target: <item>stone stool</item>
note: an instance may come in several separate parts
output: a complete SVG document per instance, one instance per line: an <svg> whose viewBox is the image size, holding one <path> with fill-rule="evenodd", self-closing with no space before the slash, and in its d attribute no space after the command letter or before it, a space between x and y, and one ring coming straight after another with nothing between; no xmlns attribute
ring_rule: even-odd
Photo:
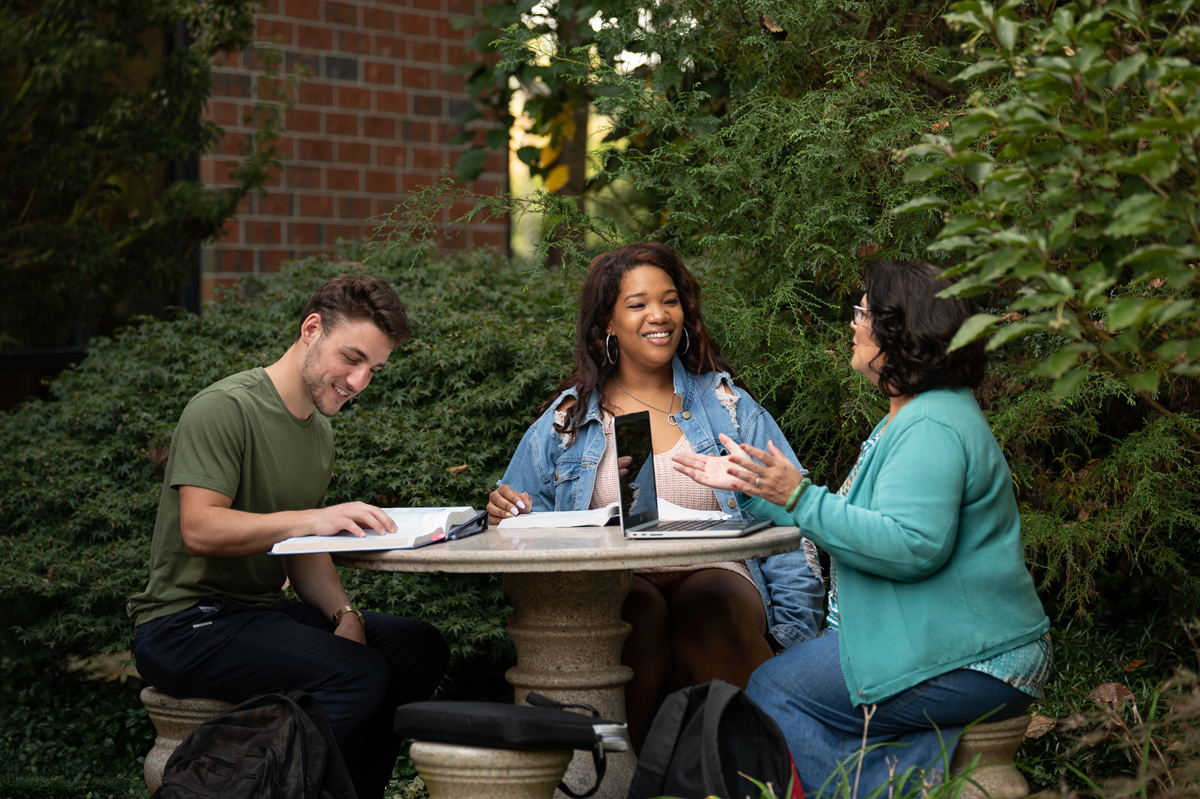
<svg viewBox="0 0 1200 799"><path fill-rule="evenodd" d="M153 747L145 758L144 775L146 785L152 795L160 787L166 762L185 737L202 722L232 707L233 703L201 698L190 698L178 699L167 695L148 685L140 692L140 697L158 734Z"/></svg>
<svg viewBox="0 0 1200 799"><path fill-rule="evenodd" d="M1027 796L1029 791L1027 782L1014 765L1015 754L1024 737L1031 720L1030 716L1024 715L994 723L978 724L966 731L960 739L950 766L952 776L962 774L977 754L980 761L970 777L978 786L968 784L960 799L1021 799Z"/></svg>
<svg viewBox="0 0 1200 799"><path fill-rule="evenodd" d="M538 751L525 751L484 748L416 740L410 747L410 756L432 799L474 799L484 796L494 799L551 799L574 754L572 750Z"/></svg>

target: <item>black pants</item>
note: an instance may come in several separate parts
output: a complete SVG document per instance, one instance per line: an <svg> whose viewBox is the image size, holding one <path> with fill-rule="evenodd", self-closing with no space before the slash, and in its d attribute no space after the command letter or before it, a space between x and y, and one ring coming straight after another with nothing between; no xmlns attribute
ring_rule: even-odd
<svg viewBox="0 0 1200 799"><path fill-rule="evenodd" d="M367 646L333 635L333 625L318 611L302 603L282 601L270 606L251 607L216 597L203 599L194 607L137 626L134 653L140 674L159 690L174 697L198 697L239 702L256 695L278 691L305 691L317 699L327 714L360 799L381 798L391 775L402 740L391 731L396 706L428 698L444 675L450 652L439 631L427 622L365 611Z"/></svg>

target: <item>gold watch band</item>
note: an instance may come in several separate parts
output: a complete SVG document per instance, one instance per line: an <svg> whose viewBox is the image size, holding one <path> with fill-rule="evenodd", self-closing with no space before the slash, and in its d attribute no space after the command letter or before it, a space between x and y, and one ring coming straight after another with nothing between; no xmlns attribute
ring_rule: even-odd
<svg viewBox="0 0 1200 799"><path fill-rule="evenodd" d="M333 625L337 627L342 617L347 613L352 613L356 615L364 631L365 631L365 619L360 611L351 605L347 605L340 608L333 614L332 619Z"/></svg>

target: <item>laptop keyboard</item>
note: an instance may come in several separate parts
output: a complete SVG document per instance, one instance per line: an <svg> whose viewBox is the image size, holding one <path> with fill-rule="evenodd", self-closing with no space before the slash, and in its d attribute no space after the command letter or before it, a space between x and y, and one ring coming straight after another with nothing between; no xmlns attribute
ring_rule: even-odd
<svg viewBox="0 0 1200 799"><path fill-rule="evenodd" d="M730 520L710 520L706 521L679 521L659 522L649 529L670 531L677 530L703 530L712 529L722 525L727 526L731 524Z"/></svg>

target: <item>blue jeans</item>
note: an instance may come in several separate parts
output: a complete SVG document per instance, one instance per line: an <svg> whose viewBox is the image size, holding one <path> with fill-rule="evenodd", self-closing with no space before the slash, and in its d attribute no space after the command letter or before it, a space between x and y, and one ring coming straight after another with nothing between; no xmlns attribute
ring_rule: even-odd
<svg viewBox="0 0 1200 799"><path fill-rule="evenodd" d="M872 706L853 707L841 669L837 631L827 631L821 637L792 646L759 667L752 676L746 693L778 722L788 742L807 796L815 798L821 792L831 797L842 778L837 773L843 764L852 788L858 764L858 753L863 747L864 717ZM864 754L857 796L864 797L890 780L892 774L904 774L909 768L943 771L951 760L962 728L986 715L989 723L1021 715L1034 698L991 676L967 669L958 669L926 680L876 705L868 723L866 746L884 744Z"/></svg>
<svg viewBox="0 0 1200 799"><path fill-rule="evenodd" d="M269 606L247 606L224 598L208 597L188 609L138 625L135 634L134 654L140 674L159 690L176 697L192 696L238 702L264 693L306 691L319 701L329 720L360 799L381 798L392 773L402 740L391 731L397 705L427 699L444 676L450 653L440 633L429 623L365 610L367 646L333 635L333 625L318 611L302 603L281 601Z"/></svg>

